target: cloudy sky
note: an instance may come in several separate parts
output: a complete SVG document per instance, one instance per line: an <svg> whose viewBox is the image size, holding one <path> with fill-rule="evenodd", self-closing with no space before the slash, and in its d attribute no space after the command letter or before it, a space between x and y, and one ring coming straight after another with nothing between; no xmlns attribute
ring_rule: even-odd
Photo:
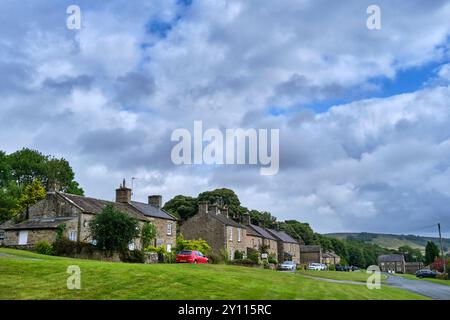
<svg viewBox="0 0 450 320"><path fill-rule="evenodd" d="M242 1L209 0L69 1L2 0L0 4L0 149L10 153L25 146L68 159L75 169L76 177L88 196L111 199L122 178L136 177L134 199L145 201L147 194L162 194L166 201L177 194L193 195L219 187L231 188L237 192L244 206L270 211L281 220L292 219L308 222L319 232L358 231L423 234L433 231L429 226L439 221L450 236L450 3L441 0L379 1L351 0L345 2L316 0ZM194 120L202 120L205 128L280 128L280 170L276 176L261 176L257 166L175 166L170 159L172 131L177 128L193 129ZM367 7L372 4L381 7L381 31L366 28ZM68 30L66 8L73 3L81 8L81 30Z"/></svg>

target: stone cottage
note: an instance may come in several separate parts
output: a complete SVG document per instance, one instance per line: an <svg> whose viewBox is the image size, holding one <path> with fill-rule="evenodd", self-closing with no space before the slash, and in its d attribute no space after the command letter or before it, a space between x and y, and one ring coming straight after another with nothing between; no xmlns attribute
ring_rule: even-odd
<svg viewBox="0 0 450 320"><path fill-rule="evenodd" d="M323 263L322 250L320 245L301 245L300 248L300 256L301 262L306 264L313 263Z"/></svg>
<svg viewBox="0 0 450 320"><path fill-rule="evenodd" d="M264 246L267 248L267 252L276 259L278 260L278 246L277 239L266 229L261 226L252 225L250 215L245 215L243 221L244 226L245 224L246 230L246 244L247 250L251 249L252 250L260 250L261 247Z"/></svg>
<svg viewBox="0 0 450 320"><path fill-rule="evenodd" d="M157 237L155 245L165 247L168 252L176 245L176 228L177 218L162 210L162 197L158 195L148 197L148 203L135 202L131 200L132 190L126 187L125 182L116 190L116 202L68 194L60 192L49 192L45 198L34 205L29 209L29 215L25 221L15 224L10 221L0 225L0 233L3 233L3 245L8 246L31 248L40 240L54 241L60 225L64 225L64 235L72 241L92 242L89 231L89 223L95 215L100 213L108 205L112 205L119 210L138 220L141 227L145 222L152 222L157 230ZM137 249L141 247L139 238L129 245L130 249Z"/></svg>
<svg viewBox="0 0 450 320"><path fill-rule="evenodd" d="M216 204L211 205L206 202L201 202L199 205L198 213L184 222L181 226L180 231L185 239L204 239L211 247L212 251L218 253L225 249L231 260L234 259L235 251L246 252L246 239L247 235L245 226L231 219L228 215L228 211L226 207L218 208L220 207Z"/></svg>
<svg viewBox="0 0 450 320"><path fill-rule="evenodd" d="M323 263L327 265L336 265L340 264L341 259L340 256L335 253L331 251L326 251L328 252L323 253L322 258Z"/></svg>
<svg viewBox="0 0 450 320"><path fill-rule="evenodd" d="M299 264L301 261L300 252L301 254L300 244L293 238L283 231L279 230L271 229L267 230L276 238L277 242L277 248L279 260L280 262L288 260Z"/></svg>
<svg viewBox="0 0 450 320"><path fill-rule="evenodd" d="M404 255L402 254L391 254L387 255L380 255L378 258L378 267L379 265L381 271L383 272L396 273L404 273L406 272Z"/></svg>

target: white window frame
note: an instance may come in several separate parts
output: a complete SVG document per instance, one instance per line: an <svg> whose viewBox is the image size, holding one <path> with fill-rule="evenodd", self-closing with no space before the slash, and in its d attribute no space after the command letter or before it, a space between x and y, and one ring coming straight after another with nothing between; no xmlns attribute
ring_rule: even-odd
<svg viewBox="0 0 450 320"><path fill-rule="evenodd" d="M5 238L5 231L4 230L0 230L0 240L4 240Z"/></svg>
<svg viewBox="0 0 450 320"><path fill-rule="evenodd" d="M132 251L136 249L136 246L134 242L131 242L130 244L129 242L128 249Z"/></svg>
<svg viewBox="0 0 450 320"><path fill-rule="evenodd" d="M166 250L169 254L172 250L172 243L171 245L170 243L166 245Z"/></svg>
<svg viewBox="0 0 450 320"><path fill-rule="evenodd" d="M69 232L69 240L73 241L77 241L77 232L72 230L70 231Z"/></svg>
<svg viewBox="0 0 450 320"><path fill-rule="evenodd" d="M237 234L238 232L238 242L241 242L241 228L236 229L238 230Z"/></svg>
<svg viewBox="0 0 450 320"><path fill-rule="evenodd" d="M231 226L229 226L229 241L233 241L233 227Z"/></svg>
<svg viewBox="0 0 450 320"><path fill-rule="evenodd" d="M167 235L172 235L172 223L168 223L167 226Z"/></svg>

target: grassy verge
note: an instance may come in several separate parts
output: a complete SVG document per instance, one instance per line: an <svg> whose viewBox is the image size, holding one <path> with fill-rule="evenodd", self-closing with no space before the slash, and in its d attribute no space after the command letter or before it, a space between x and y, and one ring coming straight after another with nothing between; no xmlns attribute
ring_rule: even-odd
<svg viewBox="0 0 450 320"><path fill-rule="evenodd" d="M338 280L352 281L361 282L366 282L370 275L365 272L365 270L361 270L358 272L350 272L330 271L326 271L306 270L299 270L298 273L305 275L322 278ZM381 277L383 283L387 279L386 275L382 274Z"/></svg>
<svg viewBox="0 0 450 320"><path fill-rule="evenodd" d="M429 278L421 278L423 279L418 278L414 275L408 274L396 274L397 276L401 276L409 279L421 281L427 281L444 285L450 286L450 280L445 280Z"/></svg>
<svg viewBox="0 0 450 320"><path fill-rule="evenodd" d="M425 297L399 289L385 286L380 290L368 290L366 286L325 282L308 278L298 274L259 269L222 265L202 265L158 264L151 265L116 263L43 256L32 253L7 249L0 249L0 272L1 276L0 299L172 299L176 300L193 299L257 299L348 299L352 300L369 299L426 299ZM66 271L69 265L78 265L81 270L81 290L68 290L66 284L68 275Z"/></svg>

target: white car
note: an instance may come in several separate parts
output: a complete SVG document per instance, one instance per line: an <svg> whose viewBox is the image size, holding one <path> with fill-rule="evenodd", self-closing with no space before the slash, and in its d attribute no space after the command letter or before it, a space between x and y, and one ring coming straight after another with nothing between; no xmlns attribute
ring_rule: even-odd
<svg viewBox="0 0 450 320"><path fill-rule="evenodd" d="M295 271L297 267L295 262L291 261L284 261L280 266L280 270Z"/></svg>
<svg viewBox="0 0 450 320"><path fill-rule="evenodd" d="M308 267L308 270L326 270L326 266L325 264L317 263L310 263Z"/></svg>

